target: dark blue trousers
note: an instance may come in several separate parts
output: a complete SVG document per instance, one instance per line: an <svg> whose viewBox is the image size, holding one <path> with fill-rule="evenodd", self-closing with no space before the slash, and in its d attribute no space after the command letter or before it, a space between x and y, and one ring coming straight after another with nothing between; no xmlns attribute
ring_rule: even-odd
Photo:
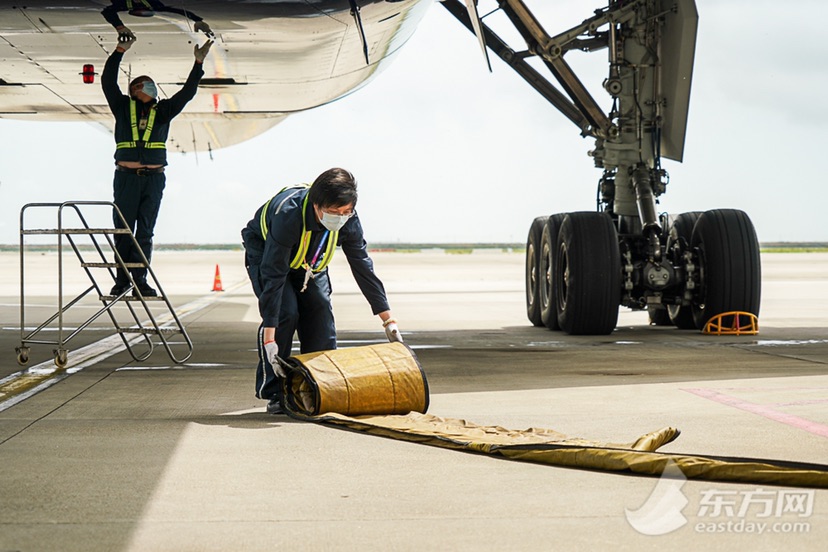
<svg viewBox="0 0 828 552"><path fill-rule="evenodd" d="M150 262L152 254L152 241L165 185L165 174L161 173L142 176L116 170L114 178L114 203L121 212L128 228L133 232L140 249L135 248L132 239L125 235L115 235L115 248L125 263L142 263L141 252ZM146 283L147 268L129 269L136 284ZM129 282L127 274L118 268L116 282L123 285ZM113 210L113 220L116 228L121 228L125 225Z"/></svg>
<svg viewBox="0 0 828 552"><path fill-rule="evenodd" d="M275 339L280 357L286 360L291 354L293 338L295 332L300 343L300 353L307 353L336 349L336 328L330 296L331 288L327 270L317 273L314 279L310 280L305 291L301 292L305 274L305 270L290 270L284 288ZM272 366L266 359L263 341L263 326L259 326L257 345L259 353L256 377L256 397L262 399L271 399L282 395L282 378L277 377ZM252 265L248 264L247 268L255 294L259 298L262 288L258 264Z"/></svg>

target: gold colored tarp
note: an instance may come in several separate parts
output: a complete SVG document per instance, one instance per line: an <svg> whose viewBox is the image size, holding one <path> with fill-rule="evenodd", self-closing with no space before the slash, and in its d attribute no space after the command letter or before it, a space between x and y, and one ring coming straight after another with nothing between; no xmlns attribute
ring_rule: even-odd
<svg viewBox="0 0 828 552"><path fill-rule="evenodd" d="M400 342L386 344L318 352L291 357L287 362L295 367L287 379L285 397L290 409L301 414L312 415L335 412L351 416L375 414L406 414L410 412L427 412L429 397L426 377L412 350Z"/></svg>
<svg viewBox="0 0 828 552"><path fill-rule="evenodd" d="M285 404L288 414L297 419L341 427L360 432L447 448L504 457L510 459L551 465L661 476L669 462L675 463L689 479L828 488L828 466L761 459L717 457L656 452L658 448L676 439L680 433L678 429L667 427L641 436L630 443L614 444L569 437L549 429L512 430L497 426L482 426L458 419L446 418L425 414L428 406L428 387L425 374L411 349L399 342L292 356L288 361L294 368L288 377L285 392Z"/></svg>

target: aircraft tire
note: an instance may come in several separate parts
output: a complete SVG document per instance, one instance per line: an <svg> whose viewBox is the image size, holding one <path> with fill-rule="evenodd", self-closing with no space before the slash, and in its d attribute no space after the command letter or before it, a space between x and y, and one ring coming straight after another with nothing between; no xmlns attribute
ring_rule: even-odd
<svg viewBox="0 0 828 552"><path fill-rule="evenodd" d="M527 240L525 263L525 291L527 315L531 323L535 326L543 326L543 322L541 318L539 297L540 275L538 271L540 264L540 244L543 232L544 225L548 217L537 217L531 224Z"/></svg>
<svg viewBox="0 0 828 552"><path fill-rule="evenodd" d="M565 214L554 214L547 219L544 225L540 246L539 281L539 300L542 323L550 330L559 330L556 294L554 283L554 264L556 256L556 246L559 233Z"/></svg>
<svg viewBox="0 0 828 552"><path fill-rule="evenodd" d="M617 323L621 289L621 266L617 232L610 217L603 213L589 212L578 212L565 215L557 240L554 282L555 286L559 327L568 334L605 335L612 332Z"/></svg>
<svg viewBox="0 0 828 552"><path fill-rule="evenodd" d="M671 326L672 324L669 314L666 308L661 308L651 305L646 308L647 309L650 325L659 326Z"/></svg>
<svg viewBox="0 0 828 552"><path fill-rule="evenodd" d="M666 246L668 251L673 252L673 249L677 249L677 254L676 262L681 262L680 255L690 247L693 229L702 212L698 211L680 213L674 220L669 232ZM667 310L670 321L679 329L684 330L698 329L694 319L692 306L688 305L668 305Z"/></svg>
<svg viewBox="0 0 828 552"><path fill-rule="evenodd" d="M701 276L701 293L693 306L693 317L697 328L702 328L711 317L725 312L736 311L749 312L758 316L759 312L761 291L761 266L758 240L752 223L747 214L739 210L721 209L707 211L702 214L696 223L692 234L691 245L698 253L698 263Z"/></svg>

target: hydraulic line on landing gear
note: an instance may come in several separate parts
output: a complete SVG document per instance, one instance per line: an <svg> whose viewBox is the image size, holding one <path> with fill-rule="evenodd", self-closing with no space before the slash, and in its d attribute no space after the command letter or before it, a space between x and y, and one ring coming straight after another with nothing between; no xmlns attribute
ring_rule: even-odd
<svg viewBox="0 0 828 552"><path fill-rule="evenodd" d="M660 263L662 259L662 250L659 236L662 230L660 225L656 208L656 201L652 183L651 170L644 165L639 165L631 171L631 178L636 195L636 201L640 219L642 224L642 233L647 237L650 247L653 262Z"/></svg>

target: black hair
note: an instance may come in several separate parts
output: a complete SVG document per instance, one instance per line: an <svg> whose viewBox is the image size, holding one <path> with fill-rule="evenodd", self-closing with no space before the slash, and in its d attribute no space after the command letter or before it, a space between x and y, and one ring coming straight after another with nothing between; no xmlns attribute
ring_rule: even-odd
<svg viewBox="0 0 828 552"><path fill-rule="evenodd" d="M312 203L322 208L335 208L350 205L355 206L357 201L357 182L353 175L347 170L340 168L332 168L319 175L313 183L309 191L309 198Z"/></svg>

